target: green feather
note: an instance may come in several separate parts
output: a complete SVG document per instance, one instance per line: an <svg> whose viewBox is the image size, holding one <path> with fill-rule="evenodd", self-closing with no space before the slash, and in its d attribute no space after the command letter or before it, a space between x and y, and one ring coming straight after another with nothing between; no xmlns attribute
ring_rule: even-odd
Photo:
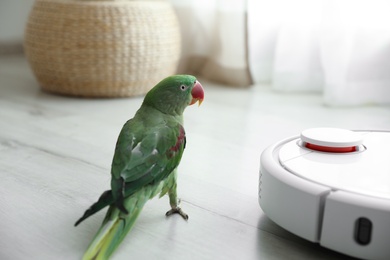
<svg viewBox="0 0 390 260"><path fill-rule="evenodd" d="M130 213L126 215L119 210L114 206L110 206L102 225L98 231L84 255L82 259L107 259L119 245L129 231L133 226L136 220L141 212L144 205L147 201L155 196L161 188L162 184L157 185L150 185L139 190L132 196L125 200L125 206Z"/></svg>
<svg viewBox="0 0 390 260"><path fill-rule="evenodd" d="M148 200L160 193L160 197L169 192L171 205L176 204L176 183L177 173L176 169L180 162L186 144L182 113L192 100L191 91L196 80L193 76L179 75L165 79L155 86L146 96L142 105L133 118L126 122L121 131L118 138L112 163L111 173L112 177L110 190L104 192L96 203L92 205L76 223L76 225L105 207L109 206L106 216L101 226L84 255L84 259L107 259L114 251L134 224L144 205Z"/></svg>

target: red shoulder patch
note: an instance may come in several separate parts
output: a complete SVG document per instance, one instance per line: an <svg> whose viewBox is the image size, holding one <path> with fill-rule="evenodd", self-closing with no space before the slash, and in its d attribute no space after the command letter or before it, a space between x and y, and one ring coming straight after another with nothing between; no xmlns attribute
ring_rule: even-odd
<svg viewBox="0 0 390 260"><path fill-rule="evenodd" d="M179 151L180 148L183 144L184 142L184 148L185 146L185 141L186 143L185 137L186 139L184 127L180 125L179 131L179 135L177 139L176 144L169 149L168 152L168 156L169 158L173 157L175 153Z"/></svg>

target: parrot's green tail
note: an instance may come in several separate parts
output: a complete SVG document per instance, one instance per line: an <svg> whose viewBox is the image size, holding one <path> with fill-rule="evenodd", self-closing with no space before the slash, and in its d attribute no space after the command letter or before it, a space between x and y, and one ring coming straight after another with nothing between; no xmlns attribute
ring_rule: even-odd
<svg viewBox="0 0 390 260"><path fill-rule="evenodd" d="M92 205L89 209L85 211L84 215L75 223L75 226L79 225L80 223L90 216L94 214L99 211L105 207L114 203L114 200L112 195L111 190L107 190L100 196L99 200Z"/></svg>
<svg viewBox="0 0 390 260"><path fill-rule="evenodd" d="M119 245L133 226L143 207L147 201L155 196L162 191L162 182L155 185L149 185L142 188L131 196L126 198L124 202L124 206L129 213L128 214L124 213L116 207L115 203L110 206L108 210L105 218L101 226L88 248L83 257L83 260L98 259L108 259L109 257ZM112 201L108 196L105 200L103 195L100 201ZM104 202L95 204L106 204ZM100 206L96 206L96 208L100 208ZM94 213L94 210L90 211Z"/></svg>
<svg viewBox="0 0 390 260"><path fill-rule="evenodd" d="M142 209L143 205L137 205L130 213L126 215L114 206L110 206L102 225L95 236L84 255L82 259L84 260L99 259L108 259L111 254L112 254L122 241L126 235L133 226Z"/></svg>

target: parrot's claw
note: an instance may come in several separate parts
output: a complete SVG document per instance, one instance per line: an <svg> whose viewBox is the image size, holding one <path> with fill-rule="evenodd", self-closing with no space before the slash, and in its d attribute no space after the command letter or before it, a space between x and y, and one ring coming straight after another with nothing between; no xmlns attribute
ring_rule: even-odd
<svg viewBox="0 0 390 260"><path fill-rule="evenodd" d="M174 214L178 214L183 217L184 220L188 220L189 216L184 212L182 210L180 207L177 207L173 208L167 212L166 211L166 215L167 217L172 215Z"/></svg>

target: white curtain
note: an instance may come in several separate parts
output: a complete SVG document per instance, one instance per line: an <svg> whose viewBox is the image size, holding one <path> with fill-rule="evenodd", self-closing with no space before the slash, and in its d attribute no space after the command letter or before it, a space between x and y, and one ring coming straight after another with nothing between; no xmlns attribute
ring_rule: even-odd
<svg viewBox="0 0 390 260"><path fill-rule="evenodd" d="M249 0L171 0L177 10L182 27L184 48L181 68L186 72L190 67L193 72L232 85L247 86L253 83L269 83L275 90L284 92L311 91L323 93L324 104L332 106L340 106L374 104L390 104L390 1L368 0Z"/></svg>
<svg viewBox="0 0 390 260"><path fill-rule="evenodd" d="M241 87L249 86L252 83L247 62L246 14L247 2L242 0L171 0L176 10L181 25L183 49L182 58L179 68L179 72L191 73L198 75L230 85Z"/></svg>

